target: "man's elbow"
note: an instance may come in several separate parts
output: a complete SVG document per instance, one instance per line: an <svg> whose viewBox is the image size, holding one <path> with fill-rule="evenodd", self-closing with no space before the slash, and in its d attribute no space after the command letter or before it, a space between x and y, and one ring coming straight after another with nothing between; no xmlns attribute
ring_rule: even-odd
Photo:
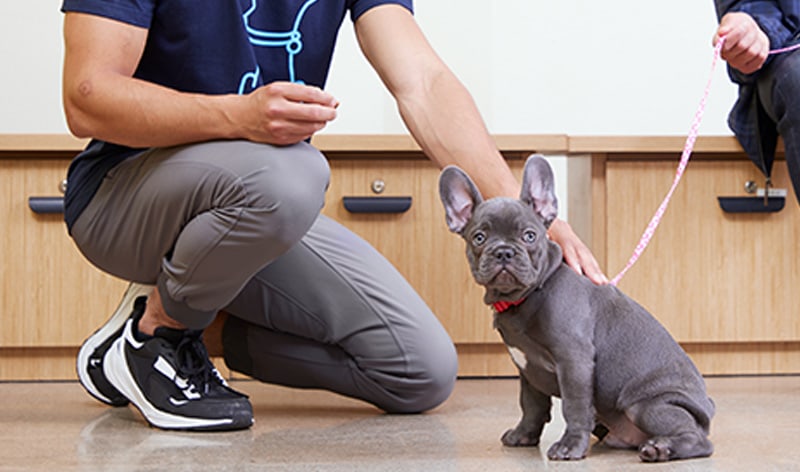
<svg viewBox="0 0 800 472"><path fill-rule="evenodd" d="M89 113L85 111L85 104L82 100L81 94L75 90L67 89L64 90L63 107L65 118L69 131L75 136L81 138L93 137L94 131L94 127Z"/></svg>
<svg viewBox="0 0 800 472"><path fill-rule="evenodd" d="M71 134L79 138L87 138L92 137L91 127L88 122L83 116L84 115L65 103L64 107L66 123Z"/></svg>
<svg viewBox="0 0 800 472"><path fill-rule="evenodd" d="M87 110L90 104L89 102L94 94L93 88L91 80L74 81L66 80L64 85L63 94L63 107L68 128L73 135L80 138L93 137L94 131L93 121L90 114Z"/></svg>

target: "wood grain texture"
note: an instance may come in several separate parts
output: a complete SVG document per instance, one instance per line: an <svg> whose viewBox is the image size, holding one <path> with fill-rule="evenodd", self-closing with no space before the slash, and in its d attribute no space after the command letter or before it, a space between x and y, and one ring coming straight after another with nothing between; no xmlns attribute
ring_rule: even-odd
<svg viewBox="0 0 800 472"><path fill-rule="evenodd" d="M0 294L0 305L2 309L3 328L0 332L0 347L42 346L53 347L79 345L85 337L105 321L114 308L126 284L97 270L82 257L67 234L61 214L39 215L28 209L28 196L48 196L59 195L58 184L64 177L66 162L60 159L4 160L0 162L0 220L4 237L0 241L0 253L3 259L0 269L0 278L3 284Z"/></svg>
<svg viewBox="0 0 800 472"><path fill-rule="evenodd" d="M794 286L800 278L800 212L790 189L784 210L777 213L727 214L720 209L716 196L742 196L744 181L754 180L763 184L763 179L749 161L700 161L691 163L646 251L620 282L619 287L649 309L682 342L780 342L800 340L800 319L797 312L800 293ZM646 226L672 183L677 162L608 161L607 176L607 230L606 247L609 275L615 275L626 263ZM776 162L773 181L776 187L790 188L784 162Z"/></svg>
<svg viewBox="0 0 800 472"><path fill-rule="evenodd" d="M568 146L570 154L581 153L624 153L631 157L642 158L642 153L675 152L681 153L686 142L686 136L569 136L569 142ZM743 150L734 136L699 136L696 141L694 147L695 152L702 153L714 153L741 154Z"/></svg>
<svg viewBox="0 0 800 472"><path fill-rule="evenodd" d="M342 152L419 152L420 148L410 135L406 134L389 135L385 134L318 134L313 137L312 144L323 151ZM47 152L52 151L79 152L88 144L89 140L74 137L67 134L18 134L0 133L0 152ZM511 151L566 153L568 145L568 136L559 134L504 134L492 136L499 149Z"/></svg>

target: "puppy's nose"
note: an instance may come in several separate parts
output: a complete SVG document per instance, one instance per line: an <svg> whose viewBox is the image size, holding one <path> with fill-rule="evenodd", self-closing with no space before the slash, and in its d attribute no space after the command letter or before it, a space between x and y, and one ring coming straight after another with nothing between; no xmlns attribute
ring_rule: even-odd
<svg viewBox="0 0 800 472"><path fill-rule="evenodd" d="M509 261L514 258L515 253L514 249L509 247L502 247L495 250L494 254L496 258L499 262L505 262Z"/></svg>

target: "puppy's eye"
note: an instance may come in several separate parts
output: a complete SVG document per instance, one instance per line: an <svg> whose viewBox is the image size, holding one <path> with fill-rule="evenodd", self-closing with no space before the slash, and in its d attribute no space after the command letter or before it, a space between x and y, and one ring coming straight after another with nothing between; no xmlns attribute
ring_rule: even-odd
<svg viewBox="0 0 800 472"><path fill-rule="evenodd" d="M473 235L472 239L473 245L479 246L483 244L486 240L486 238L485 234L481 232L478 232Z"/></svg>
<svg viewBox="0 0 800 472"><path fill-rule="evenodd" d="M524 242L530 244L535 242L537 237L535 232L531 230L528 230L523 233L523 237L522 238Z"/></svg>

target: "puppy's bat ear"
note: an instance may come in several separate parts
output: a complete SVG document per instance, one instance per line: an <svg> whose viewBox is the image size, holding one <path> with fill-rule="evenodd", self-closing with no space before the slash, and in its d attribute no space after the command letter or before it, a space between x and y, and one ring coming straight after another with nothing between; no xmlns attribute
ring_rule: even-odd
<svg viewBox="0 0 800 472"><path fill-rule="evenodd" d="M456 166L447 166L440 175L439 184L440 197L445 209L447 224L451 232L460 234L471 218L475 207L484 200L476 186L467 174Z"/></svg>
<svg viewBox="0 0 800 472"><path fill-rule="evenodd" d="M557 215L558 206L557 199L554 188L554 176L551 167L547 161L543 156L537 154L529 156L524 167L523 181L520 200L531 206L540 217L548 228Z"/></svg>

